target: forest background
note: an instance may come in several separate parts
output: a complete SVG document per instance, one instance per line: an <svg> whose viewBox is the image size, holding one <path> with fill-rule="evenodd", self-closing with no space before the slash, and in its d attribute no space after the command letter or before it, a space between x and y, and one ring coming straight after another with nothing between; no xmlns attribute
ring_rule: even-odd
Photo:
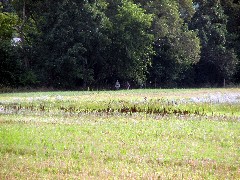
<svg viewBox="0 0 240 180"><path fill-rule="evenodd" d="M26 87L37 88L41 87L61 89L98 88L113 88L117 79L124 88L124 83L130 82L131 87L138 87L143 84L147 87L212 87L239 84L240 80L240 0L153 0L149 1L143 0L70 0L0 0L0 87L8 87L15 88Z"/></svg>

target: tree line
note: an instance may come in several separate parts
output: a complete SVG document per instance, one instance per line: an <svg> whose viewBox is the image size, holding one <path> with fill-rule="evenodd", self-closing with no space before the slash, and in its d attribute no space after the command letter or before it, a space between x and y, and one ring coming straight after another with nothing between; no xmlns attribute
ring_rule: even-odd
<svg viewBox="0 0 240 180"><path fill-rule="evenodd" d="M69 89L91 87L101 88L111 86L118 80L122 82L130 82L134 87L144 84L150 87L190 87L213 86L222 86L225 82L234 84L240 82L240 0L153 0L149 1L143 0L49 0L0 0L0 87L48 87Z"/></svg>

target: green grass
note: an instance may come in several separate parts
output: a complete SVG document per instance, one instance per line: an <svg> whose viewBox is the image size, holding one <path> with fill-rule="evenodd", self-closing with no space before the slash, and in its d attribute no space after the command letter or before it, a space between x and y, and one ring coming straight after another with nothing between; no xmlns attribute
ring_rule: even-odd
<svg viewBox="0 0 240 180"><path fill-rule="evenodd" d="M173 105L168 103L172 98L201 96L209 92L239 92L239 89L205 90L145 90L98 92L56 92L44 93L4 94L0 95L1 106L25 106L20 110L0 114L0 179L122 179L240 179L240 124L238 110L239 104L210 104L212 103ZM177 114L171 113L163 115L156 113L136 112L138 113L104 112L90 111L86 113L65 112L58 107L81 107L87 109L96 109L106 108L106 104L112 103L112 107L119 108L124 104L132 107L137 102L140 107L158 106L158 99L162 99L160 106L171 108L193 111L197 108L205 108L205 114ZM38 97L46 96L50 98L44 99L39 98L30 101L26 98ZM36 107L44 103L46 109L42 111ZM34 104L35 109L26 110L25 107ZM148 102L143 101L146 96ZM60 95L62 99L56 99Z"/></svg>

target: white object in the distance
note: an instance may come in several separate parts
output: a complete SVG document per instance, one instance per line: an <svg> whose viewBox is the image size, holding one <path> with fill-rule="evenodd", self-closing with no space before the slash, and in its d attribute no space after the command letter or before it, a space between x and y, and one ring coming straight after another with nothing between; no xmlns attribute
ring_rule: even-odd
<svg viewBox="0 0 240 180"><path fill-rule="evenodd" d="M20 45L21 41L21 38L16 37L12 38L12 41L11 42L13 46L15 46Z"/></svg>

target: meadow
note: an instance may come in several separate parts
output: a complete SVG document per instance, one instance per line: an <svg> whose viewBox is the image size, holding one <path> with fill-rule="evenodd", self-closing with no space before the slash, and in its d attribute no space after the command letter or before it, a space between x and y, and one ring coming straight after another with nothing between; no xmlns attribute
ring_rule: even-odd
<svg viewBox="0 0 240 180"><path fill-rule="evenodd" d="M9 93L0 94L0 179L240 179L240 89L234 88L232 89L149 89L106 91L86 91Z"/></svg>

